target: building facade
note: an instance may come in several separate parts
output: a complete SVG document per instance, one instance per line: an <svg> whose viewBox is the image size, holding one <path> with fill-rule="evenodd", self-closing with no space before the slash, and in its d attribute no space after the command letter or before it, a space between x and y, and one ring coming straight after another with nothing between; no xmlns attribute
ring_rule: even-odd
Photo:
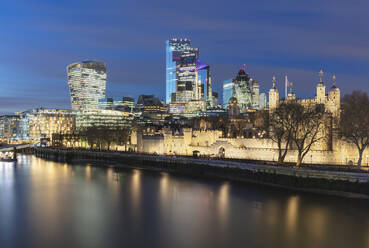
<svg viewBox="0 0 369 248"><path fill-rule="evenodd" d="M76 131L80 131L90 127L102 127L114 129L120 127L132 127L132 122L134 117L132 113L128 112L124 112L115 110L101 109L94 109L92 110L83 110L76 113Z"/></svg>
<svg viewBox="0 0 369 248"><path fill-rule="evenodd" d="M24 126L28 126L29 134L29 140L33 143L39 143L41 139L52 139L52 135L56 133L61 134L73 134L76 130L75 113L70 110L54 109L49 109L39 108L37 109L33 109L29 111L22 113L23 118L29 123Z"/></svg>
<svg viewBox="0 0 369 248"><path fill-rule="evenodd" d="M179 74L179 69L185 70L185 66L187 66L182 63L190 59L195 53L195 59L192 61L195 62L198 55L198 48L191 48L191 41L187 39L178 39L174 38L166 41L166 104L170 104L172 102L172 98L174 98L173 94L177 93L177 83ZM182 75L182 81L180 84L181 88L186 75ZM181 91L184 91L185 89L180 88Z"/></svg>
<svg viewBox="0 0 369 248"><path fill-rule="evenodd" d="M233 79L229 79L224 81L223 82L223 108L226 109L228 109L227 108L229 101L233 94L234 88L234 84Z"/></svg>
<svg viewBox="0 0 369 248"><path fill-rule="evenodd" d="M233 92L232 96L236 98L237 98L238 104L240 108L241 113L246 113L248 109L259 109L259 83L251 78L249 76L242 67L233 81L234 85Z"/></svg>
<svg viewBox="0 0 369 248"><path fill-rule="evenodd" d="M99 100L105 98L106 94L106 83L107 75L106 66L104 63L91 61L85 61L78 63L73 63L67 67L68 82L70 93L72 109L76 111L92 109L97 109L99 104Z"/></svg>
<svg viewBox="0 0 369 248"><path fill-rule="evenodd" d="M0 116L0 140L5 143L11 143L17 140L21 139L20 124L20 116L16 114L17 115L6 115Z"/></svg>

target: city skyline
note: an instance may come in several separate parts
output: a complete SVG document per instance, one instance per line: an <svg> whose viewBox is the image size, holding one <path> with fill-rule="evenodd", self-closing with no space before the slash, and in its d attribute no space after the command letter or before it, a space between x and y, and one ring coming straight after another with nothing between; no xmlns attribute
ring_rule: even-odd
<svg viewBox="0 0 369 248"><path fill-rule="evenodd" d="M206 1L196 5L190 3L184 7L173 3L165 7L156 6L150 3L145 4L128 2L124 5L116 1L101 8L97 1L90 1L87 7L84 2L74 3L78 7L84 7L84 13L68 9L69 1L62 1L56 4L48 4L44 1L35 1L31 4L21 1L15 1L4 5L0 20L5 24L2 30L2 38L0 72L3 88L0 95L1 113L10 113L42 106L47 107L71 108L65 70L66 66L76 61L93 60L105 62L108 68L107 97L115 97L130 96L136 98L142 94L154 94L161 99L165 99L165 40L174 37L191 38L194 47L199 47L201 56L212 69L212 84L214 91L222 95L221 89L223 81L233 77L242 65L246 63L246 69L250 76L259 80L261 88L259 92L265 92L271 87L273 74L277 76L277 87L282 93L285 74L293 81L296 95L304 97L313 97L315 93L312 89L319 80L317 73L322 68L326 73L324 80L329 87L332 75L337 74L337 84L345 95L355 89L361 89L368 92L366 80L368 76L369 52L365 44L368 37L364 27L367 19L364 11L369 4L364 1L358 1L355 5L346 3L312 2L298 5L288 1L272 4L233 1L225 5L218 3L213 7ZM191 17L187 24L179 17ZM126 21L131 18L135 24L128 26ZM339 17L344 13L346 17L344 21ZM140 14L132 15L136 10L140 10ZM160 31L154 28L160 25Z"/></svg>

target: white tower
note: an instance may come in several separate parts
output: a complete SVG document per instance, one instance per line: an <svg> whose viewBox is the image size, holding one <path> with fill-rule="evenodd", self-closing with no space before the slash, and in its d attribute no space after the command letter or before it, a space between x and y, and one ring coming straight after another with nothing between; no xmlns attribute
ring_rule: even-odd
<svg viewBox="0 0 369 248"><path fill-rule="evenodd" d="M316 100L317 104L325 104L326 100L325 86L322 79L324 74L322 70L321 69L319 73L320 79L320 81L317 86L317 91Z"/></svg>
<svg viewBox="0 0 369 248"><path fill-rule="evenodd" d="M279 103L279 93L276 87L275 88L276 80L275 76L273 76L273 86L269 91L269 110L272 111L277 108L277 107Z"/></svg>
<svg viewBox="0 0 369 248"><path fill-rule="evenodd" d="M327 107L334 117L339 117L340 109L340 90L337 86L336 88L336 77L337 76L333 75L333 83L331 88L328 94L328 103L329 103Z"/></svg>

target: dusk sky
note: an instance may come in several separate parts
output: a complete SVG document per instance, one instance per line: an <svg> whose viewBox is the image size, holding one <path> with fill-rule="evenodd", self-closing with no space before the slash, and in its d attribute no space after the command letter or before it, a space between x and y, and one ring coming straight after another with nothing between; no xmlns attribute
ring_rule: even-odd
<svg viewBox="0 0 369 248"><path fill-rule="evenodd" d="M333 1L316 0L304 1L289 0L281 1L265 1L230 0L226 1L202 0L172 1L78 0L43 1L39 0L13 0L2 2L0 10L1 35L0 48L0 113L7 113L26 110L35 107L71 108L66 73L66 66L74 62L85 60L95 60L105 62L108 68L107 96L117 98L128 96L136 98L141 94L155 94L164 100L165 92L165 41L169 38L191 38L193 47L199 47L201 61L210 65L214 90L221 94L222 81L234 77L243 63L247 65L246 71L260 82L262 92L270 89L273 75L277 76L277 85L281 93L283 92L283 79L286 74L294 84L297 97L314 97L315 87L319 80L318 72L321 68L325 71L324 80L328 88L332 85L332 74L337 75L337 86L341 88L343 94L348 93L355 89L369 91L369 27L369 0Z"/></svg>

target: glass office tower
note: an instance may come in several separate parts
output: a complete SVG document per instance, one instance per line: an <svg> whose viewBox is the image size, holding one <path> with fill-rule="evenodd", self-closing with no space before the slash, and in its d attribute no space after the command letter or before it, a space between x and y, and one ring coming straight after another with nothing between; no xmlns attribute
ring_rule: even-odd
<svg viewBox="0 0 369 248"><path fill-rule="evenodd" d="M105 98L106 90L106 81L107 75L106 70L106 66L104 63L91 61L84 61L80 63L73 63L67 67L68 81L70 92L72 109L76 111L84 110L89 109L97 109L98 107L99 100Z"/></svg>
<svg viewBox="0 0 369 248"><path fill-rule="evenodd" d="M196 93L196 100L203 100L207 102L208 107L212 107L212 88L211 84L210 67L209 65L203 63L198 59L196 62L196 70L197 76L196 74L197 82L196 87L197 87L196 91L200 93Z"/></svg>
<svg viewBox="0 0 369 248"><path fill-rule="evenodd" d="M234 89L234 84L233 79L230 79L223 81L223 108L226 109L227 109L228 103L229 103L229 99L232 97Z"/></svg>
<svg viewBox="0 0 369 248"><path fill-rule="evenodd" d="M180 94L179 98L184 98L181 100L185 100L190 97L189 91L192 91L192 82L194 82L194 73L189 70L194 69L196 61L198 57L198 48L192 48L190 43L191 41L187 39L174 39L166 40L166 104L170 104L172 102L176 102L176 92L179 90ZM179 85L176 84L180 79Z"/></svg>

